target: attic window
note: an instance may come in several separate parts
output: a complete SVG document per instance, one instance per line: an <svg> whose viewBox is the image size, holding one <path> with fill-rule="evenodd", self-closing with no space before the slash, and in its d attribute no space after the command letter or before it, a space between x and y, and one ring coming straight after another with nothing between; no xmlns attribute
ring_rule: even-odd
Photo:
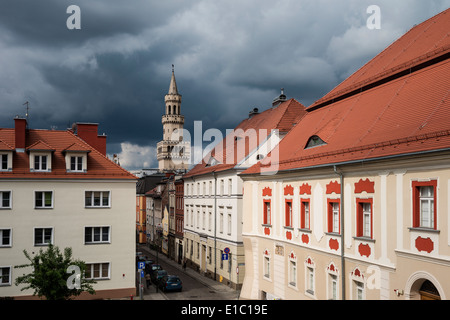
<svg viewBox="0 0 450 320"><path fill-rule="evenodd" d="M306 145L305 149L307 149L319 146L326 145L326 144L319 136L315 135L308 140L308 141Z"/></svg>

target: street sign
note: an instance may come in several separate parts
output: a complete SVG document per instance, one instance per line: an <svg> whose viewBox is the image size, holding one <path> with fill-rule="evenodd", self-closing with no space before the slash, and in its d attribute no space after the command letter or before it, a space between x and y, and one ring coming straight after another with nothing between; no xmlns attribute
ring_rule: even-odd
<svg viewBox="0 0 450 320"><path fill-rule="evenodd" d="M145 268L145 262L143 261L139 261L138 264L138 269L142 270L143 269Z"/></svg>
<svg viewBox="0 0 450 320"><path fill-rule="evenodd" d="M142 269L140 274L141 276L141 278L143 278L145 277L144 271Z"/></svg>
<svg viewBox="0 0 450 320"><path fill-rule="evenodd" d="M222 260L228 260L228 254L222 254Z"/></svg>
<svg viewBox="0 0 450 320"><path fill-rule="evenodd" d="M227 247L222 251L226 254L229 254L230 253L230 249L231 248Z"/></svg>

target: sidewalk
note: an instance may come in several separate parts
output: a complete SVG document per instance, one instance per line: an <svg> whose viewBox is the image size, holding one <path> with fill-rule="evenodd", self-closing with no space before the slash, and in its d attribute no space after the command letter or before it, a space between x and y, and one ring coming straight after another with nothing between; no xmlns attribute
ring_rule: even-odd
<svg viewBox="0 0 450 320"><path fill-rule="evenodd" d="M178 269L180 273L183 273L195 279L203 284L212 290L219 292L225 292L232 293L236 294L236 300L237 298L237 291L222 283L213 280L188 267L183 271L182 265L170 259L163 254L159 253L157 258ZM164 293L160 291L156 292L155 286L150 286L147 290L145 287L145 279L143 279L144 289L144 300L168 300ZM144 245L138 245L136 251L141 252L145 255L151 255L156 257L156 251L151 249ZM139 296L135 298L139 299Z"/></svg>

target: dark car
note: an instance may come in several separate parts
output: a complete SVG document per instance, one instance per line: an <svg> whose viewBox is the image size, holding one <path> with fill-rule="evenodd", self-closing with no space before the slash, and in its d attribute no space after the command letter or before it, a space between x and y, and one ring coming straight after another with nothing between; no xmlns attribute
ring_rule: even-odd
<svg viewBox="0 0 450 320"><path fill-rule="evenodd" d="M152 260L146 260L145 263L145 272L147 273L151 273L152 270L151 267L154 263L154 261Z"/></svg>
<svg viewBox="0 0 450 320"><path fill-rule="evenodd" d="M182 282L180 278L178 276L174 275L167 275L163 277L162 277L158 285L164 292L169 291L182 291Z"/></svg>
<svg viewBox="0 0 450 320"><path fill-rule="evenodd" d="M156 270L151 273L151 281L156 285L158 285L159 280L168 274L166 270Z"/></svg>

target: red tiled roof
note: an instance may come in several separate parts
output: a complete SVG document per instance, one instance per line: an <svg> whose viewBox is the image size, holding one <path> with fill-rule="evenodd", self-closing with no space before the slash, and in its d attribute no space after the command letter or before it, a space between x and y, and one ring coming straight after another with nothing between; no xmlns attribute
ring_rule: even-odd
<svg viewBox="0 0 450 320"><path fill-rule="evenodd" d="M0 151L10 151L14 150L14 148L3 141L0 140Z"/></svg>
<svg viewBox="0 0 450 320"><path fill-rule="evenodd" d="M26 150L31 151L55 151L55 149L44 142L40 140L38 141L26 148Z"/></svg>
<svg viewBox="0 0 450 320"><path fill-rule="evenodd" d="M64 149L63 151L82 152L90 152L92 148L90 148L84 145L82 145L78 143L73 143L73 144Z"/></svg>
<svg viewBox="0 0 450 320"><path fill-rule="evenodd" d="M308 108L315 108L331 102L336 99L352 92L355 92L376 82L398 73L405 72L416 67L430 62L443 56L450 51L450 8L414 27L361 68L331 91Z"/></svg>
<svg viewBox="0 0 450 320"><path fill-rule="evenodd" d="M28 152L13 152L13 168L12 172L0 172L0 179L4 178L37 179L45 178L58 179L127 179L136 180L136 177L116 164L77 136L71 131L42 130L30 129L26 131L26 149L54 150L52 157L52 169L50 173L30 172L29 160L29 156ZM87 173L67 173L66 168L65 157L63 151L73 148L84 150L91 150L88 156L87 169ZM7 145L15 145L15 129L10 129L0 128L0 140Z"/></svg>
<svg viewBox="0 0 450 320"><path fill-rule="evenodd" d="M450 60L448 55L410 73L393 78L389 78L373 87L359 93L344 97L328 104L317 108L308 108L308 113L282 141L272 153L272 160L277 153L279 154L278 171L305 168L388 157L435 150L450 149ZM378 65L381 60L392 61L401 50L400 44L405 45L408 50L408 59L415 59L410 50L417 47L417 54L421 55L424 47L441 49L440 45L447 46L449 41L450 19L443 19L449 15L448 10L416 27L406 35L406 40L400 39L392 45L396 48L388 48L382 53L382 57L378 56L350 78L361 78ZM314 135L318 136L327 144L310 148L305 148L308 141ZM257 164L242 174L253 174L261 172L261 164ZM413 33L417 43L413 44L411 38ZM344 81L344 85L337 87L345 87L350 81ZM426 32L432 32L433 34L422 35ZM445 54L449 49L440 51ZM436 41L430 43L430 38Z"/></svg>
<svg viewBox="0 0 450 320"><path fill-rule="evenodd" d="M306 113L304 106L294 99L290 99L277 106L255 115L242 121L234 130L234 135L245 140L245 152L241 151L241 143L230 135L231 139L226 137L198 164L183 177L189 177L214 172L218 172L234 168L239 162L249 155L257 145L252 145L245 137L253 128L258 138L256 144L259 144L266 139L268 134L277 129L281 132L288 132ZM220 163L213 166L207 165L211 156ZM261 131L259 129L266 129Z"/></svg>

